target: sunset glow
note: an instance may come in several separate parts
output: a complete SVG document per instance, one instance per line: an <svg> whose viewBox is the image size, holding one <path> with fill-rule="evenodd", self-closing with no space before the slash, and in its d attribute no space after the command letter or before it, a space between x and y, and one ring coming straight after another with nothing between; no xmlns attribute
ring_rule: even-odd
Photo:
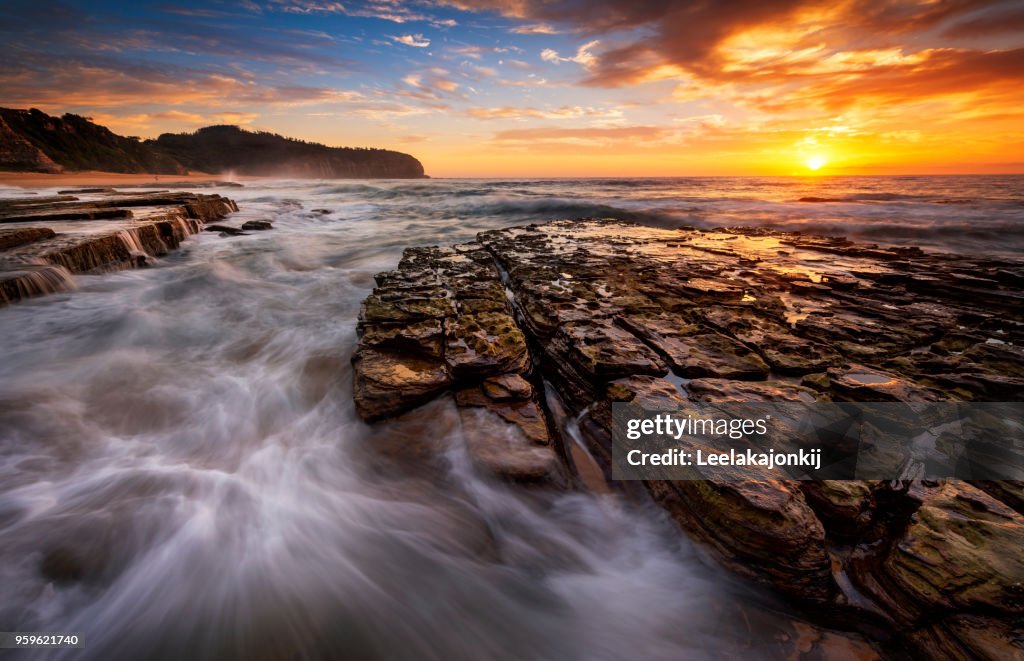
<svg viewBox="0 0 1024 661"><path fill-rule="evenodd" d="M432 176L607 176L774 174L1004 173L1024 171L1024 44L1021 5L1003 2L961 3L903 0L874 3L676 3L599 0L580 12L577 3L539 0L318 2L307 0L243 0L238 2L125 5L121 3L4 3L0 15L4 62L0 75L4 106L83 114L119 133L146 137L218 123L236 124L334 145L388 147L417 155ZM843 156L833 160L816 151L825 148Z"/></svg>
<svg viewBox="0 0 1024 661"><path fill-rule="evenodd" d="M813 171L817 171L821 169L827 163L826 158L820 155L814 155L809 157L806 162L808 168Z"/></svg>

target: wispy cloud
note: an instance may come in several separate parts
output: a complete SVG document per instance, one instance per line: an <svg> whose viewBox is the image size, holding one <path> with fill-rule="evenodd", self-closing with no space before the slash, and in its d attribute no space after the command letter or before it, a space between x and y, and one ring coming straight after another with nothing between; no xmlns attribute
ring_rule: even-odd
<svg viewBox="0 0 1024 661"><path fill-rule="evenodd" d="M521 25L511 28L510 32L515 34L534 35L552 35L559 34L559 31L552 26L546 23L534 23Z"/></svg>
<svg viewBox="0 0 1024 661"><path fill-rule="evenodd" d="M598 60L597 56L592 51L601 44L601 40L592 40L578 47L574 56L562 57L557 50L549 48L542 50L540 54L541 59L554 64L558 64L564 62L573 62L588 67L592 67Z"/></svg>
<svg viewBox="0 0 1024 661"><path fill-rule="evenodd" d="M448 49L449 53L460 56L475 59L480 59L487 54L499 54L522 51L518 47L510 46L490 46L468 45L453 47Z"/></svg>
<svg viewBox="0 0 1024 661"><path fill-rule="evenodd" d="M394 0L375 0L367 2L322 2L314 0L273 0L271 6L279 11L298 14L341 14L347 16L372 18L399 24L418 22L425 22L437 28L454 27L458 22L450 18L442 19L412 8L409 4Z"/></svg>
<svg viewBox="0 0 1024 661"><path fill-rule="evenodd" d="M411 35L390 36L395 41L411 47L424 48L429 47L431 42L421 34L417 34Z"/></svg>
<svg viewBox="0 0 1024 661"><path fill-rule="evenodd" d="M661 141L670 131L663 127L639 125L639 126L578 128L552 128L548 127L506 130L496 133L493 138L493 142L501 144L525 144L551 146L604 148L624 142L635 145L639 143L648 143Z"/></svg>
<svg viewBox="0 0 1024 661"><path fill-rule="evenodd" d="M541 119L564 120L586 118L619 119L623 117L623 111L617 107L611 109L577 106L563 106L552 109L541 109L530 107L521 107L503 106L501 107L476 107L468 109L466 114L471 117L484 120L509 119L522 121L529 119Z"/></svg>
<svg viewBox="0 0 1024 661"><path fill-rule="evenodd" d="M438 67L407 74L402 78L402 82L414 91L404 90L396 90L395 94L404 95L410 95L414 98L429 100L437 100L447 94L456 92L462 85L452 78L449 71Z"/></svg>
<svg viewBox="0 0 1024 661"><path fill-rule="evenodd" d="M112 113L93 113L92 119L118 133L125 134L151 133L157 126L164 125L169 122L181 129L216 124L249 125L261 116L257 113L249 112L227 112L197 113L172 110L152 113L122 114Z"/></svg>

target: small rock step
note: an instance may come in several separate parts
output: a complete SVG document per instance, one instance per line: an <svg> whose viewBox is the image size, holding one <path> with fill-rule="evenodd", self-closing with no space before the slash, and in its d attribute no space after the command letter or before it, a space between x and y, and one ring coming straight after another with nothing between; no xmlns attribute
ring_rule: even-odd
<svg viewBox="0 0 1024 661"><path fill-rule="evenodd" d="M220 220L238 208L234 202L218 195L204 195L189 193L146 193L102 197L108 190L76 189L75 194L93 194L90 200L68 195L0 199L0 306L27 298L74 288L74 274L103 272L137 267L178 247L186 237L199 231L204 223Z"/></svg>

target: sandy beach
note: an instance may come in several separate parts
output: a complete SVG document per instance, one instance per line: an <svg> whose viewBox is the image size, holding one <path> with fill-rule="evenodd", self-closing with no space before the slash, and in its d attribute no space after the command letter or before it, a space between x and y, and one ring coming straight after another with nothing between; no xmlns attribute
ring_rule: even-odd
<svg viewBox="0 0 1024 661"><path fill-rule="evenodd" d="M214 180L221 181L253 181L261 177L213 174L198 172L191 172L186 175L162 175L117 173L97 171L85 171L54 174L23 172L0 171L0 185L13 186L28 188L48 188L60 186L76 187L97 186L105 186L177 183L187 182L198 183Z"/></svg>

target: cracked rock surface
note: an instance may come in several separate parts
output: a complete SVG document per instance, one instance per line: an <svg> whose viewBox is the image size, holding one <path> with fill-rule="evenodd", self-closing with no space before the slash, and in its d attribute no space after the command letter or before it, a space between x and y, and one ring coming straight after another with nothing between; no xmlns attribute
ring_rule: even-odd
<svg viewBox="0 0 1024 661"><path fill-rule="evenodd" d="M462 419L470 458L478 465L494 473L522 482L562 482L564 471L555 450L549 422L532 380L535 376L525 334L517 324L491 255L478 242L447 248L414 248L406 250L397 270L376 275L377 288L362 304L358 329L360 340L354 359L355 405L364 420L376 421L403 413L446 391L452 391Z"/></svg>
<svg viewBox="0 0 1024 661"><path fill-rule="evenodd" d="M370 422L401 414L449 390L462 411L468 449L478 464L516 480L549 480L563 472L577 475L547 411L543 389L549 383L578 427L596 464L610 472L611 404L618 401L682 402L777 401L1021 401L1024 390L1024 263L969 258L855 244L843 239L757 229L656 229L613 220L583 219L484 232L472 243L446 248L410 248L395 271L377 275L377 287L363 305L355 364L355 401L360 415ZM733 570L776 589L851 627L869 626L926 656L949 658L1020 658L1024 590L1022 484L1011 482L807 482L749 481L647 481L647 490L687 532ZM509 434L496 434L481 415L504 423Z"/></svg>

